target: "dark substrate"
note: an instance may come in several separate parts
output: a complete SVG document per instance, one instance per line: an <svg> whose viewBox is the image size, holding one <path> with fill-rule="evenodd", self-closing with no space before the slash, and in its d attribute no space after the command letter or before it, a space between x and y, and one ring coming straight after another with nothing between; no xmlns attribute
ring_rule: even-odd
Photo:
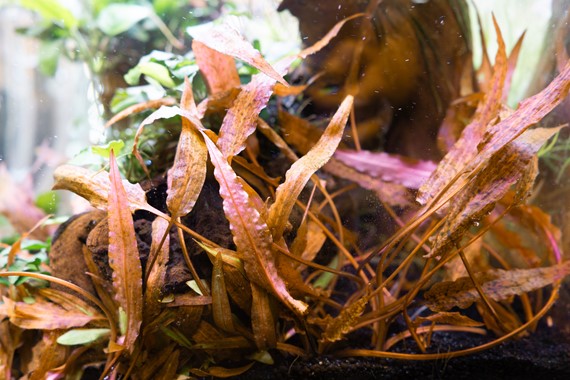
<svg viewBox="0 0 570 380"><path fill-rule="evenodd" d="M411 361L370 358L345 358L323 357L303 359L276 357L276 364L272 366L257 364L247 372L235 379L254 380L304 379L342 380L357 379L363 380L370 379L483 379L487 380L500 379L570 379L570 339L558 329L543 326L537 332L523 339L509 341L478 354L437 361ZM440 352L459 349L470 345L484 342L484 338L459 334L435 333L433 339L433 347ZM399 351L412 352L412 348L400 347Z"/></svg>
<svg viewBox="0 0 570 380"><path fill-rule="evenodd" d="M271 366L256 364L246 373L234 378L240 380L270 380L293 379L334 380L411 379L420 379L517 380L535 379L556 380L570 380L570 281L561 286L560 297L548 315L540 322L536 331L523 338L510 340L488 350L472 355L458 357L446 360L424 361L413 361L359 357L347 358L337 358L328 356L305 359L279 356L274 353L275 364ZM455 333L434 333L429 353L455 351L483 344L493 338L492 332L485 336ZM413 340L406 340L395 347L394 351L408 353L417 353L417 349ZM550 328L546 322L548 318L553 323Z"/></svg>

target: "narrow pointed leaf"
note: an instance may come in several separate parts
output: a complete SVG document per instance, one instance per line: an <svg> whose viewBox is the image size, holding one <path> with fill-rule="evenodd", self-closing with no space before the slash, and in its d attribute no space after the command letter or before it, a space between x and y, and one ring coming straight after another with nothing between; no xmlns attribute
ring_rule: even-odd
<svg viewBox="0 0 570 380"><path fill-rule="evenodd" d="M214 175L220 186L220 194L223 199L224 212L230 224L230 228L239 254L243 260L246 273L249 279L274 294L291 309L300 314L304 314L307 308L306 304L293 298L288 292L284 282L277 272L274 256L272 250L272 238L267 224L263 221L259 212L255 207L234 171L210 138L204 133L206 143L214 169Z"/></svg>
<svg viewBox="0 0 570 380"><path fill-rule="evenodd" d="M519 295L548 286L566 277L570 272L570 261L555 266L540 268L504 270L493 270L477 274L475 277L487 297L495 301L505 300L515 295ZM470 277L463 277L454 281L446 281L435 284L424 296L427 302L427 306L434 311L445 311L454 307L467 308L473 303L480 300L480 296Z"/></svg>
<svg viewBox="0 0 570 380"><path fill-rule="evenodd" d="M109 240L109 246L108 253L110 266L113 271L112 276L116 302L125 311L126 319L126 327L124 345L132 353L137 339L142 321L142 271L130 207L126 192L123 185L113 153L111 153L109 175L111 186L109 193L108 206Z"/></svg>
<svg viewBox="0 0 570 380"><path fill-rule="evenodd" d="M196 58L196 61L205 80L210 94L215 94L230 90L235 87L240 87L240 80L235 63L234 59L228 55L219 52L209 47L197 40L192 41L192 50Z"/></svg>
<svg viewBox="0 0 570 380"><path fill-rule="evenodd" d="M510 188L516 184L517 195L514 200L514 205L522 203L530 194L537 172L537 165L536 152L559 128L546 129L539 128L528 131L516 140L493 155L487 164L457 195L449 207L445 224L437 236L429 257L439 257L448 252L468 228L475 222L493 209L496 202L506 195Z"/></svg>
<svg viewBox="0 0 570 380"><path fill-rule="evenodd" d="M219 328L227 332L234 332L235 330L233 323L232 316L223 270L223 262L221 253L218 253L215 259L212 274L212 309L214 321Z"/></svg>
<svg viewBox="0 0 570 380"><path fill-rule="evenodd" d="M146 288L144 296L144 317L146 321L151 321L159 315L161 308L160 302L163 287L166 281L166 266L169 260L170 240L170 236L167 229L169 224L164 218L156 218L152 224L152 239L150 251L153 256L156 255L155 263L150 270L146 284ZM164 237L164 239L161 247L160 244ZM149 262L152 260L149 257ZM148 263L147 268L148 271Z"/></svg>
<svg viewBox="0 0 570 380"><path fill-rule="evenodd" d="M110 334L110 329L106 328L99 328L95 329L76 329L70 330L65 333L57 338L57 343L61 345L82 345L92 343L104 338L108 337Z"/></svg>
<svg viewBox="0 0 570 380"><path fill-rule="evenodd" d="M317 143L308 153L293 164L286 174L285 182L278 187L276 191L275 201L269 210L267 223L271 229L273 237L276 241L280 239L283 233L293 207L298 197L308 181L315 172L327 163L337 148L342 138L343 132L351 110L353 102L353 96L347 96L331 120L325 131Z"/></svg>
<svg viewBox="0 0 570 380"><path fill-rule="evenodd" d="M256 49L239 34L239 32L227 24L222 24L211 28L197 32L191 33L194 39L219 52L239 59L255 67L271 78L285 85L288 85L281 75L268 63Z"/></svg>
<svg viewBox="0 0 570 380"><path fill-rule="evenodd" d="M102 171L97 172L71 165L62 165L55 170L54 175L55 179L54 190L68 190L84 198L90 202L93 207L103 210L107 210L108 206L107 200L109 196L111 185L108 174ZM123 179L122 186L126 194L128 202L126 202L131 212L138 210L146 210L155 213L160 213L146 202L146 194L139 184L132 184Z"/></svg>
<svg viewBox="0 0 570 380"><path fill-rule="evenodd" d="M464 130L460 138L440 163L429 179L420 189L417 200L422 204L426 203L438 194L438 192L462 170L466 168L474 159L478 155L477 145L482 139L488 124L497 117L500 109L505 80L507 73L507 61L506 48L499 27L494 19L497 36L498 47L493 70L493 75L490 82L490 87L479 105L471 122Z"/></svg>
<svg viewBox="0 0 570 380"><path fill-rule="evenodd" d="M102 318L96 315L89 315L77 308L72 310L67 310L62 307L38 296L33 304L28 304L24 302L16 302L4 296L3 301L5 305L4 309L12 324L24 329L35 329L46 330L67 329L75 327L82 327L89 323Z"/></svg>
<svg viewBox="0 0 570 380"><path fill-rule="evenodd" d="M167 184L167 198L166 202L169 210L174 218L185 216L192 210L201 191L206 177L207 149L201 136L197 130L201 125L192 126L192 121L185 117L182 117L182 128L172 168L168 171ZM195 116L194 121L198 119L196 115L196 107L192 95L192 89L189 81L186 77L184 91L181 103L182 109Z"/></svg>
<svg viewBox="0 0 570 380"><path fill-rule="evenodd" d="M242 151L245 147L246 140L255 130L259 113L266 105L271 95L275 80L262 74L253 75L251 82L244 86L232 106L228 111L221 126L217 144L224 157L230 158Z"/></svg>

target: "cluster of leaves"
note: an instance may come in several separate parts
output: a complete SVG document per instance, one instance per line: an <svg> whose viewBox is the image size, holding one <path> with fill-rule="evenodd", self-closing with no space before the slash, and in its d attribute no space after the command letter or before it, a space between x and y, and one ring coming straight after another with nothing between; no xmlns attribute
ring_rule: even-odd
<svg viewBox="0 0 570 380"><path fill-rule="evenodd" d="M112 276L108 282L88 260L87 247L81 252L94 279L94 294L69 282L38 273L28 276L53 282L69 291L14 286L9 293L2 288L0 362L9 378L14 354L26 329L42 330L43 334L23 371L37 377L59 378L80 373L83 365L104 361L103 374L170 379L176 375L228 377L248 370L255 362L272 363L271 349L299 356L328 353L340 356L368 356L415 359L438 359L473 353L525 332L548 311L556 298L559 283L570 271L559 248L560 233L541 209L526 204L537 173L537 151L558 129L531 128L570 92L570 62L548 87L511 111L502 105L514 62L508 58L497 26L499 50L482 92L459 100L452 107L473 107L474 115L441 162L435 163L384 153L339 148L355 100L347 94L324 130L280 108L279 129L273 128L258 116L271 97L297 96L306 86L291 86L284 78L294 60L316 53L332 39L349 19L343 20L314 45L271 66L257 50L228 25L219 25L193 36L192 50L209 94L197 105L190 80L185 80L181 100L148 101L126 109L113 122L135 112L160 107L141 123L134 137L133 155L147 168L138 148L141 132L163 118L180 122L180 135L167 177L166 211L150 205L141 186L121 179L113 149L109 149L109 173L65 165L56 170L56 189L72 190L106 213L108 260ZM364 253L353 232L343 226L337 198L356 186L375 193L400 229ZM224 246L203 236L183 222L209 187L204 184L214 180L234 244ZM434 330L485 333L484 325L499 336L485 345L454 352L429 353L429 343ZM173 230L175 231L193 278L184 294L164 293ZM144 266L141 262L132 214L139 209L153 215L150 254ZM271 177L258 159L261 138L291 163L282 180ZM200 276L195 258L185 248L185 235L193 238L209 258L210 277ZM338 342L360 329L372 331L369 349L341 348ZM233 59L241 60L260 71L243 86ZM403 354L392 351L397 342L412 337L421 353ZM211 127L202 122L211 114L220 115L221 126ZM396 331L393 321L401 315L408 329ZM0 277L22 276L22 272L2 271ZM522 306L523 316L514 308L515 298ZM542 297L546 286L552 286L549 297ZM444 123L456 125L451 115ZM23 301L32 295L34 304ZM460 310L471 307L469 316ZM394 212L395 205L407 213ZM416 190L418 204L411 197ZM342 187L343 180L354 184Z"/></svg>
<svg viewBox="0 0 570 380"><path fill-rule="evenodd" d="M138 46L129 46L129 41L146 46L146 51L153 48L164 48L168 45L176 49L182 49L184 45L172 31L179 31L183 37L186 28L216 17L220 3L216 1L209 1L202 7L194 8L191 2L183 0L93 0L83 3L80 12L64 5L59 0L17 0L22 6L38 13L41 17L41 22L25 31L27 35L34 36L42 42L39 69L47 75L54 75L60 57L64 55L69 58L84 61L95 74L114 67L117 63L111 58L128 56L124 49L136 51ZM122 50L122 54L115 53Z"/></svg>

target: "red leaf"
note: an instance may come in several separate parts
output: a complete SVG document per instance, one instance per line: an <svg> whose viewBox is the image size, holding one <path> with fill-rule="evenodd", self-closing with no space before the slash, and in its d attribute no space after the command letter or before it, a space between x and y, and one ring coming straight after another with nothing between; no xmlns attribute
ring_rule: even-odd
<svg viewBox="0 0 570 380"><path fill-rule="evenodd" d="M227 113L220 129L219 137L217 144L224 157L230 158L242 151L245 147L246 140L255 130L257 123L258 114L266 105L271 95L275 80L262 74L253 75L251 82L244 87Z"/></svg>
<svg viewBox="0 0 570 380"><path fill-rule="evenodd" d="M326 129L317 143L308 153L293 164L286 174L285 182L277 188L274 203L270 208L267 222L272 232L273 237L277 242L281 238L292 209L298 197L308 181L315 172L328 162L340 143L346 123L352 107L353 101L353 96L347 96L341 104Z"/></svg>
<svg viewBox="0 0 570 380"><path fill-rule="evenodd" d="M126 192L124 188L114 156L115 152L111 151L110 160L110 171L109 175L111 186L109 193L108 204L109 244L108 250L109 264L113 271L113 287L115 291L115 298L119 305L126 313L127 321L124 344L132 354L138 336L142 318L142 271L132 217Z"/></svg>
<svg viewBox="0 0 570 380"><path fill-rule="evenodd" d="M219 52L209 47L197 40L192 41L192 49L196 58L196 61L205 80L210 94L215 94L230 90L235 87L240 87L240 79L236 67L234 59L228 55Z"/></svg>
<svg viewBox="0 0 570 380"><path fill-rule="evenodd" d="M210 48L225 54L239 59L255 67L271 78L285 85L288 85L281 75L268 63L265 60L257 50L239 34L239 32L227 24L222 24L211 28L193 33L192 37Z"/></svg>
<svg viewBox="0 0 570 380"><path fill-rule="evenodd" d="M197 130L201 125L196 115L196 107L192 95L192 89L189 81L186 77L184 91L181 103L183 110L195 116L192 120L182 116L182 128L172 168L168 171L167 184L167 205L169 210L174 218L185 216L192 210L201 191L206 177L207 150L202 138ZM192 122L199 122L194 126Z"/></svg>
<svg viewBox="0 0 570 380"><path fill-rule="evenodd" d="M412 189L418 189L436 168L436 164L430 161L425 161L409 158L403 156L381 152L339 150L333 156L344 164L360 172L366 173L374 178L378 178L384 181L396 183Z"/></svg>
<svg viewBox="0 0 570 380"><path fill-rule="evenodd" d="M288 292L284 282L277 272L274 255L272 251L272 238L269 229L233 170L211 139L203 133L214 169L214 174L220 186L220 194L223 199L224 212L229 222L233 237L238 253L243 260L246 273L249 279L274 294L291 309L300 314L304 314L307 308L306 304L293 298Z"/></svg>
<svg viewBox="0 0 570 380"><path fill-rule="evenodd" d="M504 42L499 27L494 19L497 36L498 48L495 60L495 64L489 90L486 94L482 102L478 106L472 121L464 130L460 138L439 164L437 168L432 174L428 181L423 184L420 189L417 200L422 204L424 204L437 195L440 190L444 187L461 171L472 162L478 154L477 145L482 139L488 124L497 117L501 105L502 93L507 72L507 59Z"/></svg>

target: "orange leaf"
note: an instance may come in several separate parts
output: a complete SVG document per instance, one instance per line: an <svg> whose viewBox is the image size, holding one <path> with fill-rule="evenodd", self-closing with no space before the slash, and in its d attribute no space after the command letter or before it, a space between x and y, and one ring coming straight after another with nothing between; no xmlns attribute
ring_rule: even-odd
<svg viewBox="0 0 570 380"><path fill-rule="evenodd" d="M125 311L127 320L124 344L132 354L142 321L142 271L130 207L126 192L123 186L113 152L111 150L110 161L110 170L109 177L111 185L108 198L109 249L108 247L109 264L113 272L113 287L115 291L115 298L121 308Z"/></svg>
<svg viewBox="0 0 570 380"><path fill-rule="evenodd" d="M261 74L253 75L251 82L242 88L234 103L227 113L220 128L219 137L217 144L224 157L230 158L236 155L244 149L247 138L254 132L256 127L258 114L266 105L271 95L275 80L266 76Z"/></svg>
<svg viewBox="0 0 570 380"><path fill-rule="evenodd" d="M291 309L300 314L304 314L307 308L306 304L293 298L288 292L284 282L277 272L274 255L272 251L272 238L269 229L235 173L227 161L217 147L205 133L203 133L214 169L214 175L220 186L220 194L223 199L224 212L229 222L233 237L238 253L244 261L244 268L249 279L274 294Z"/></svg>
<svg viewBox="0 0 570 380"><path fill-rule="evenodd" d="M426 203L438 194L454 177L474 160L478 153L477 145L482 139L488 124L497 117L501 105L502 93L507 72L507 59L505 45L499 27L494 19L497 36L498 49L495 60L495 64L489 90L482 101L478 106L472 121L463 131L461 136L454 146L442 160L427 182L420 187L417 200L422 204Z"/></svg>
<svg viewBox="0 0 570 380"><path fill-rule="evenodd" d="M212 274L212 310L215 324L221 329L227 332L234 332L235 330L233 323L230 305L226 286L224 276L222 255L219 251L215 259Z"/></svg>
<svg viewBox="0 0 570 380"><path fill-rule="evenodd" d="M285 85L288 85L281 75L268 63L256 49L239 34L239 32L227 24L221 24L211 28L193 33L192 37L210 48L222 53L239 59L255 67L268 76Z"/></svg>
<svg viewBox="0 0 570 380"><path fill-rule="evenodd" d="M413 324L420 325L421 323L428 322L442 324L448 324L458 326L475 327L479 326L483 326L484 324L476 321L468 317L457 312L439 312L439 313L431 315L427 317L417 317Z"/></svg>
<svg viewBox="0 0 570 380"><path fill-rule="evenodd" d="M9 318L11 323L23 329L38 329L45 330L68 329L74 327L81 327L91 322L105 320L99 313L89 314L78 306L74 308L64 308L62 305L49 301L45 298L37 295L33 304L28 304L24 302L16 302L6 297L3 297L6 313ZM77 300L77 297L72 296Z"/></svg>
<svg viewBox="0 0 570 380"><path fill-rule="evenodd" d="M228 55L219 52L209 47L197 40L192 41L192 50L196 58L196 61L205 80L210 94L216 94L222 92L227 91L240 86L240 79L236 67L234 59Z"/></svg>
<svg viewBox="0 0 570 380"><path fill-rule="evenodd" d="M167 182L168 187L166 203L173 218L183 217L191 211L195 204L199 196L206 177L207 150L202 138L197 130L202 124L192 126L192 121L184 117L182 119L182 128L172 168L168 171ZM185 78L185 87L181 103L182 109L196 116L196 107L193 100L192 91L189 80ZM193 119L194 122L199 119L197 117Z"/></svg>
<svg viewBox="0 0 570 380"><path fill-rule="evenodd" d="M514 200L514 205L519 204L528 197L537 174L536 152L559 128L546 129L540 128L526 132L516 140L494 154L482 169L476 175L454 198L449 207L445 224L438 234L428 257L440 257L449 251L468 228L475 222L493 209L495 203L507 194L512 185L516 184L517 195Z"/></svg>
<svg viewBox="0 0 570 380"><path fill-rule="evenodd" d="M347 179L356 183L366 189L374 191L377 195L379 199L388 204L394 206L406 206L411 204L412 200L408 190L403 186L398 184L386 182L378 178L375 178L367 174L358 172L358 171L344 164L339 160L334 157L323 167L325 171L341 178Z"/></svg>
<svg viewBox="0 0 570 380"><path fill-rule="evenodd" d="M570 261L550 267L527 269L499 270L492 270L474 275L486 296L495 301L505 300L515 295L519 295L542 288L562 279L570 273ZM454 307L467 308L473 303L480 300L480 296L470 277L463 277L453 281L446 281L435 284L424 296L430 309L434 311L445 311Z"/></svg>
<svg viewBox="0 0 570 380"><path fill-rule="evenodd" d="M168 231L169 222L162 218L156 218L152 224L152 241L150 250L151 254L156 256L156 260L149 257L147 264L147 271L149 262L156 261L149 274L146 284L146 288L144 296L144 312L145 320L150 321L157 317L161 309L160 300L162 293L162 289L166 279L166 266L169 259L170 239ZM164 241L159 251L160 244L164 237Z"/></svg>
<svg viewBox="0 0 570 380"><path fill-rule="evenodd" d="M107 210L108 206L108 198L111 186L108 175L103 171L96 172L80 167L69 165L62 165L55 170L54 175L55 179L54 190L68 190L84 198L90 202L93 207L103 210ZM123 179L122 184L128 200L127 204L132 213L136 210L146 210L155 214L161 213L146 202L146 194L139 184L132 184Z"/></svg>
<svg viewBox="0 0 570 380"><path fill-rule="evenodd" d="M281 238L293 207L298 197L308 181L315 172L327 163L337 148L342 138L344 129L353 104L353 96L347 96L341 104L321 137L314 147L304 156L294 163L287 172L285 182L276 189L275 201L269 210L267 223L271 230L274 240L277 241Z"/></svg>

